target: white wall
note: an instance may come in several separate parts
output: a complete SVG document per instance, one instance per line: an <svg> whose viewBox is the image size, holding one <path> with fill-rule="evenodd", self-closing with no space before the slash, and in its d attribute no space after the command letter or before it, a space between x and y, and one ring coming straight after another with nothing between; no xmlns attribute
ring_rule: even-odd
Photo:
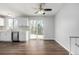
<svg viewBox="0 0 79 59"><path fill-rule="evenodd" d="M44 17L44 33L45 39L54 39L54 21L53 17Z"/></svg>
<svg viewBox="0 0 79 59"><path fill-rule="evenodd" d="M56 14L55 19L55 37L56 41L57 41L64 47L69 50L70 46L69 48L69 37L72 36L79 36L79 4L66 4L63 9L62 9ZM73 44L74 44L74 43L73 42ZM73 48L72 47L72 49L73 49ZM73 51L72 50L72 52L73 52Z"/></svg>
<svg viewBox="0 0 79 59"><path fill-rule="evenodd" d="M54 39L54 20L52 16L46 16L48 17L44 16L35 16L37 17L31 16L33 17L29 17L29 20L43 20L44 24L43 30L44 38L45 39Z"/></svg>

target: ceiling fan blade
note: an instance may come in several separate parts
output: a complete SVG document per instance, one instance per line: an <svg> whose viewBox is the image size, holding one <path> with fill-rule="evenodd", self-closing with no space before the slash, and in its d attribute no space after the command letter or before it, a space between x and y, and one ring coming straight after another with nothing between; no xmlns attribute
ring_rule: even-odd
<svg viewBox="0 0 79 59"><path fill-rule="evenodd" d="M39 10L35 12L33 13L36 14L40 11Z"/></svg>
<svg viewBox="0 0 79 59"><path fill-rule="evenodd" d="M45 5L45 3L40 3L39 8L41 10L43 10Z"/></svg>
<svg viewBox="0 0 79 59"><path fill-rule="evenodd" d="M41 2L39 8L41 11L42 7L42 3Z"/></svg>
<svg viewBox="0 0 79 59"><path fill-rule="evenodd" d="M44 11L51 11L53 10L49 8L45 8Z"/></svg>
<svg viewBox="0 0 79 59"><path fill-rule="evenodd" d="M36 14L40 12L44 13L41 11L44 11L43 7L45 4L44 3L40 3L39 6L38 10L36 7L35 9L37 10L34 14Z"/></svg>

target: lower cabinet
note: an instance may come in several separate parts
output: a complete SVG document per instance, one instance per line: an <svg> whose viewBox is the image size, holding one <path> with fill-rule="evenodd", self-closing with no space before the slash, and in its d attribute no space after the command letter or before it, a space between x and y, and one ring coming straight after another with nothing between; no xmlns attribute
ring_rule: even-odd
<svg viewBox="0 0 79 59"><path fill-rule="evenodd" d="M20 31L19 34L19 40L22 41L26 41L26 32L24 31Z"/></svg>
<svg viewBox="0 0 79 59"><path fill-rule="evenodd" d="M15 42L24 41L28 41L29 39L29 32L23 31L7 31L3 32L0 32L0 41L8 41Z"/></svg>
<svg viewBox="0 0 79 59"><path fill-rule="evenodd" d="M12 41L11 38L11 31L4 31L0 32L0 41Z"/></svg>

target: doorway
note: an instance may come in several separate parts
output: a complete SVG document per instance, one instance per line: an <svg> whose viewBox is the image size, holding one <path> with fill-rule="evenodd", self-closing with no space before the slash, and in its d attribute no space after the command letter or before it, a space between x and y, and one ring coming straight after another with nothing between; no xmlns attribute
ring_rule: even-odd
<svg viewBox="0 0 79 59"><path fill-rule="evenodd" d="M43 20L30 20L30 39L43 39Z"/></svg>

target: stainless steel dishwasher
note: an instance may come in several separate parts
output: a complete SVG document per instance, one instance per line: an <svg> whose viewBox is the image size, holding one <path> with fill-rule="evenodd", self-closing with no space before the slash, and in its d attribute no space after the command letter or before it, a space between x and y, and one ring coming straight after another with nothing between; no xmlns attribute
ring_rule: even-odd
<svg viewBox="0 0 79 59"><path fill-rule="evenodd" d="M19 32L11 32L11 36L12 42L19 42Z"/></svg>

